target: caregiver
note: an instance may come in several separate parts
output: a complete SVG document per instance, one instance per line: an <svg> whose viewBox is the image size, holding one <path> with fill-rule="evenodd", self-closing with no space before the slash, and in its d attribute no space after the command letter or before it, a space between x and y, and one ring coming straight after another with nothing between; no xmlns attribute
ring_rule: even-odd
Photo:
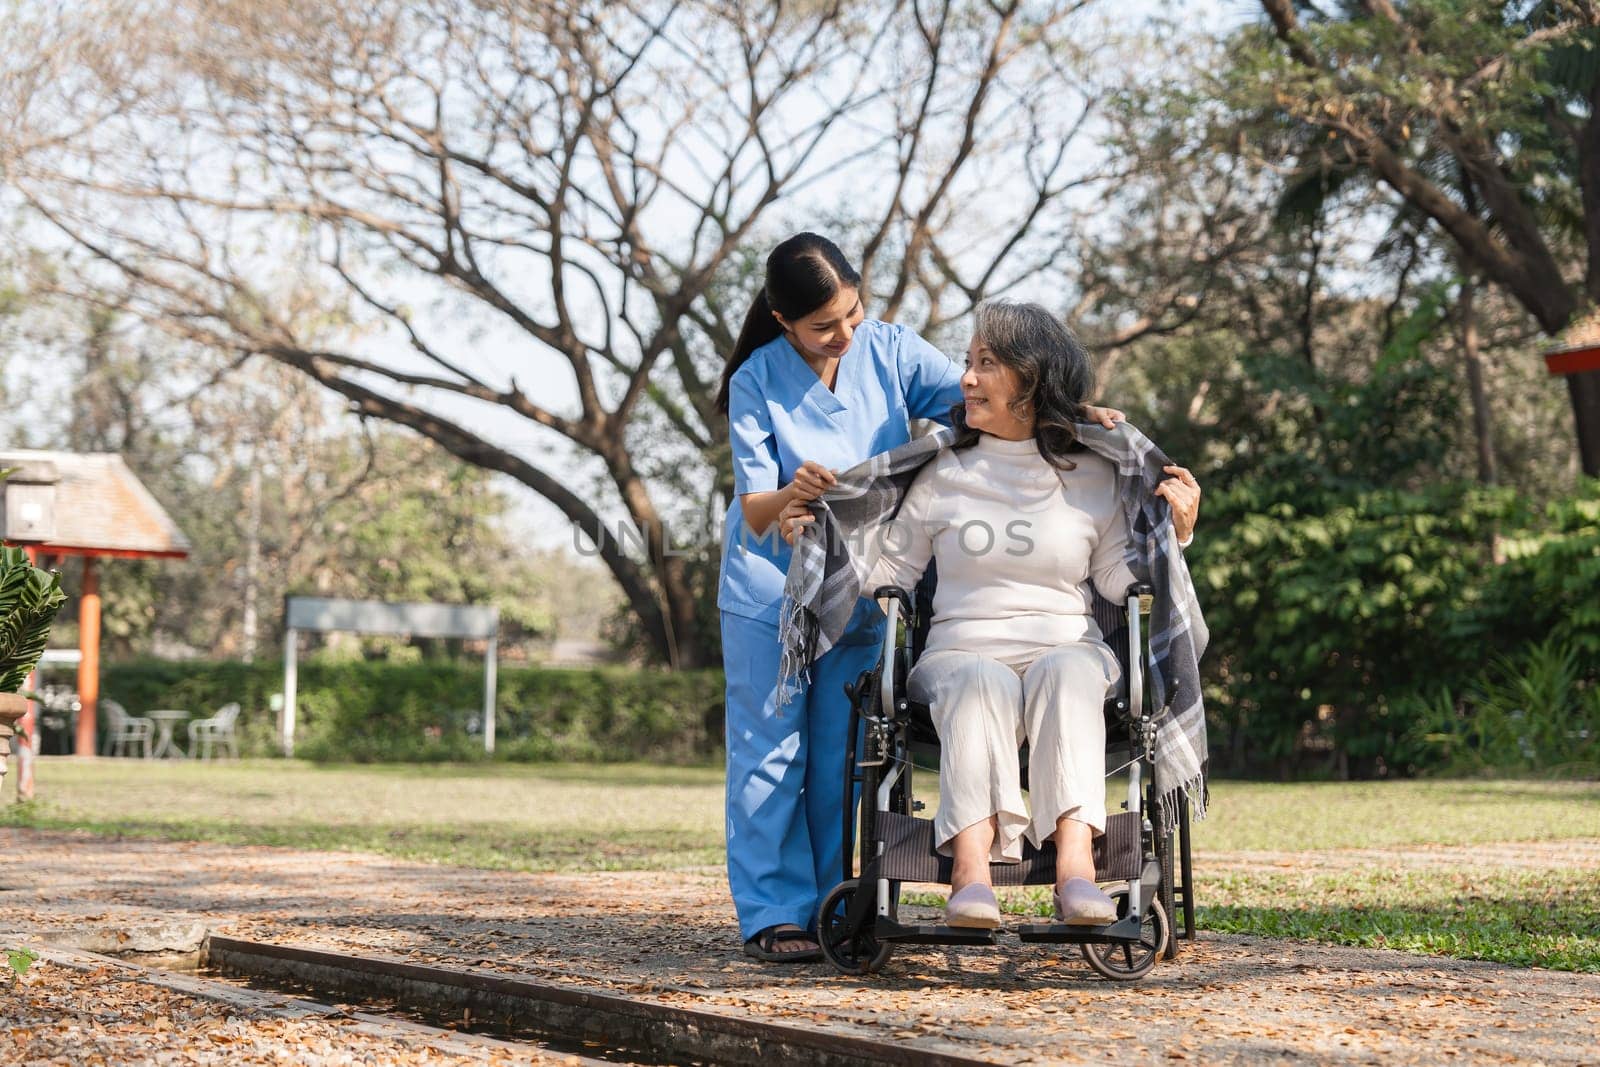
<svg viewBox="0 0 1600 1067"><path fill-rule="evenodd" d="M780 243L768 256L766 276L724 370L717 405L728 417L735 492L726 520L718 597L726 674L727 846L729 880L747 955L766 961L801 962L821 958L812 929L821 895L841 874L846 738L850 717L843 686L875 663L884 617L873 601L862 599L840 643L813 664L808 685L780 708L776 696L780 652L778 617L791 550L779 534L776 518L789 502L816 500L834 483L833 473L909 441L911 419L950 421L952 408L962 401L961 368L910 329L866 318L858 275L832 241L802 232ZM1120 413L1088 408L1088 416L1109 426Z"/></svg>

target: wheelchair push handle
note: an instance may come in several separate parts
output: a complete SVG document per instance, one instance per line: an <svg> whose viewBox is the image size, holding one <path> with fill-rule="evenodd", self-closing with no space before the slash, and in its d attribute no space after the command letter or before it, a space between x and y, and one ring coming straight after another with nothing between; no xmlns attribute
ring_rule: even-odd
<svg viewBox="0 0 1600 1067"><path fill-rule="evenodd" d="M873 599L879 601L886 599L893 599L898 601L904 614L909 617L914 614L914 603L910 592L901 587L893 585L885 585L877 588L873 595Z"/></svg>

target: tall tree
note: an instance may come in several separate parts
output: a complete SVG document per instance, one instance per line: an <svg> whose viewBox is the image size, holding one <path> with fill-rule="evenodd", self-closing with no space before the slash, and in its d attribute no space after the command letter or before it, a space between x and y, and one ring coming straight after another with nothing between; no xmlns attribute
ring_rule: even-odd
<svg viewBox="0 0 1600 1067"><path fill-rule="evenodd" d="M81 6L75 37L57 21L15 39L49 41L50 56L16 55L3 110L32 117L0 138L0 167L28 204L128 288L145 318L196 343L277 360L346 398L358 412L411 427L469 462L513 476L593 536L651 646L662 658L685 666L709 660L715 639L696 624L696 567L667 534L674 522L700 533L726 430L712 405L717 368L744 314L753 243L765 243L779 225L827 219L857 228L879 313L933 329L1056 264L1073 245L1074 208L1110 178L1099 154L1078 148L1098 104L1088 31L1073 18L1089 0L872 0L819 2L400 0L331 4L309 0L146 6L102 0ZM59 289L92 303L105 279L90 271L62 277ZM660 475L674 468L701 471L695 500L664 487ZM643 553L605 533L614 509L645 535ZM599 493L584 484L582 471L600 471Z"/></svg>
<svg viewBox="0 0 1600 1067"><path fill-rule="evenodd" d="M1241 34L1227 83L1234 100L1306 132L1305 144L1329 170L1354 167L1369 173L1450 237L1465 264L1518 301L1549 335L1559 332L1585 304L1600 302L1600 30L1600 6L1585 0L1540 0L1513 3L1491 0L1341 0L1325 5L1293 0L1260 0L1268 26Z"/></svg>
<svg viewBox="0 0 1600 1067"><path fill-rule="evenodd" d="M1286 455L1332 457L1345 448L1332 437L1349 429L1349 419L1326 419L1327 408L1348 404L1384 360L1416 359L1415 373L1453 384L1467 361L1459 281L1464 273L1453 241L1369 174L1323 155L1316 138L1269 108L1246 108L1223 92L1241 42L1187 37L1175 28L1144 43L1145 55L1165 76L1120 94L1107 110L1120 182L1116 206L1079 262L1084 296L1074 317L1101 361L1102 387L1138 422L1159 428L1163 446L1212 478L1217 488L1262 472ZM1496 475L1519 487L1543 491L1567 487L1574 472L1569 445L1547 429L1563 417L1565 399L1535 358L1539 328L1502 288L1479 285L1472 294L1481 394L1472 396L1472 420L1441 424L1442 408L1414 426L1417 434L1447 439L1450 454L1466 454L1494 439ZM1424 339L1395 343L1443 290L1455 293L1453 323L1438 322ZM1420 473L1407 470L1406 478L1460 474L1456 465ZM1427 163L1441 181L1449 181L1447 156ZM1183 295L1164 304L1151 298L1157 288ZM1415 391L1425 382L1391 377L1391 384ZM1160 305L1167 313L1152 321L1142 310ZM1144 330L1119 345L1124 330Z"/></svg>
<svg viewBox="0 0 1600 1067"><path fill-rule="evenodd" d="M186 561L113 561L104 588L104 635L112 654L165 654L252 658L277 641L277 611L287 593L494 604L500 608L507 651L551 635L572 603L555 585L580 573L524 548L525 533L510 523L511 501L488 472L466 465L426 439L343 413L337 400L301 374L265 359L234 368L203 349L180 345L130 316L50 302L25 293L10 328L0 332L0 364L16 356L11 381L32 400L26 408L0 411L0 439L14 445L120 453L190 537L192 553ZM610 602L590 588L586 595L602 617ZM75 589L79 569L69 566L64 580Z"/></svg>

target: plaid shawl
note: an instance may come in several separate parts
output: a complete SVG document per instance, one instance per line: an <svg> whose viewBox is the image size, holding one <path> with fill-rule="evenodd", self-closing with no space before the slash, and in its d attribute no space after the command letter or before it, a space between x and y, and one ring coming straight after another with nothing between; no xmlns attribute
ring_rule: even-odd
<svg viewBox="0 0 1600 1067"><path fill-rule="evenodd" d="M1206 806L1207 731L1197 666L1209 638L1166 502L1152 494L1170 460L1139 431L1125 422L1110 431L1095 423L1075 427L1082 445L1113 463L1129 530L1126 560L1130 572L1153 588L1149 641L1153 669L1148 675L1157 728L1153 774L1166 830L1173 826L1179 793L1187 797L1196 819L1204 817ZM781 662L777 698L781 707L808 678L810 665L840 639L862 593L861 581L871 566L870 552L860 551L869 533L893 518L918 471L953 443L956 431L944 428L837 474L837 484L811 506L818 521L803 526L788 570L780 624Z"/></svg>

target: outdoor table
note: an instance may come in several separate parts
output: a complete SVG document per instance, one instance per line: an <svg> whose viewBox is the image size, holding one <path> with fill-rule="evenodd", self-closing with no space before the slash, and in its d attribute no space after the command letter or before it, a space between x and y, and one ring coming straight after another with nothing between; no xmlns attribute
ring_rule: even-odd
<svg viewBox="0 0 1600 1067"><path fill-rule="evenodd" d="M158 709L147 712L147 716L156 724L159 734L155 745L151 753L151 758L165 758L180 759L187 758L187 755L174 739L175 725L190 718L190 712L178 709Z"/></svg>

